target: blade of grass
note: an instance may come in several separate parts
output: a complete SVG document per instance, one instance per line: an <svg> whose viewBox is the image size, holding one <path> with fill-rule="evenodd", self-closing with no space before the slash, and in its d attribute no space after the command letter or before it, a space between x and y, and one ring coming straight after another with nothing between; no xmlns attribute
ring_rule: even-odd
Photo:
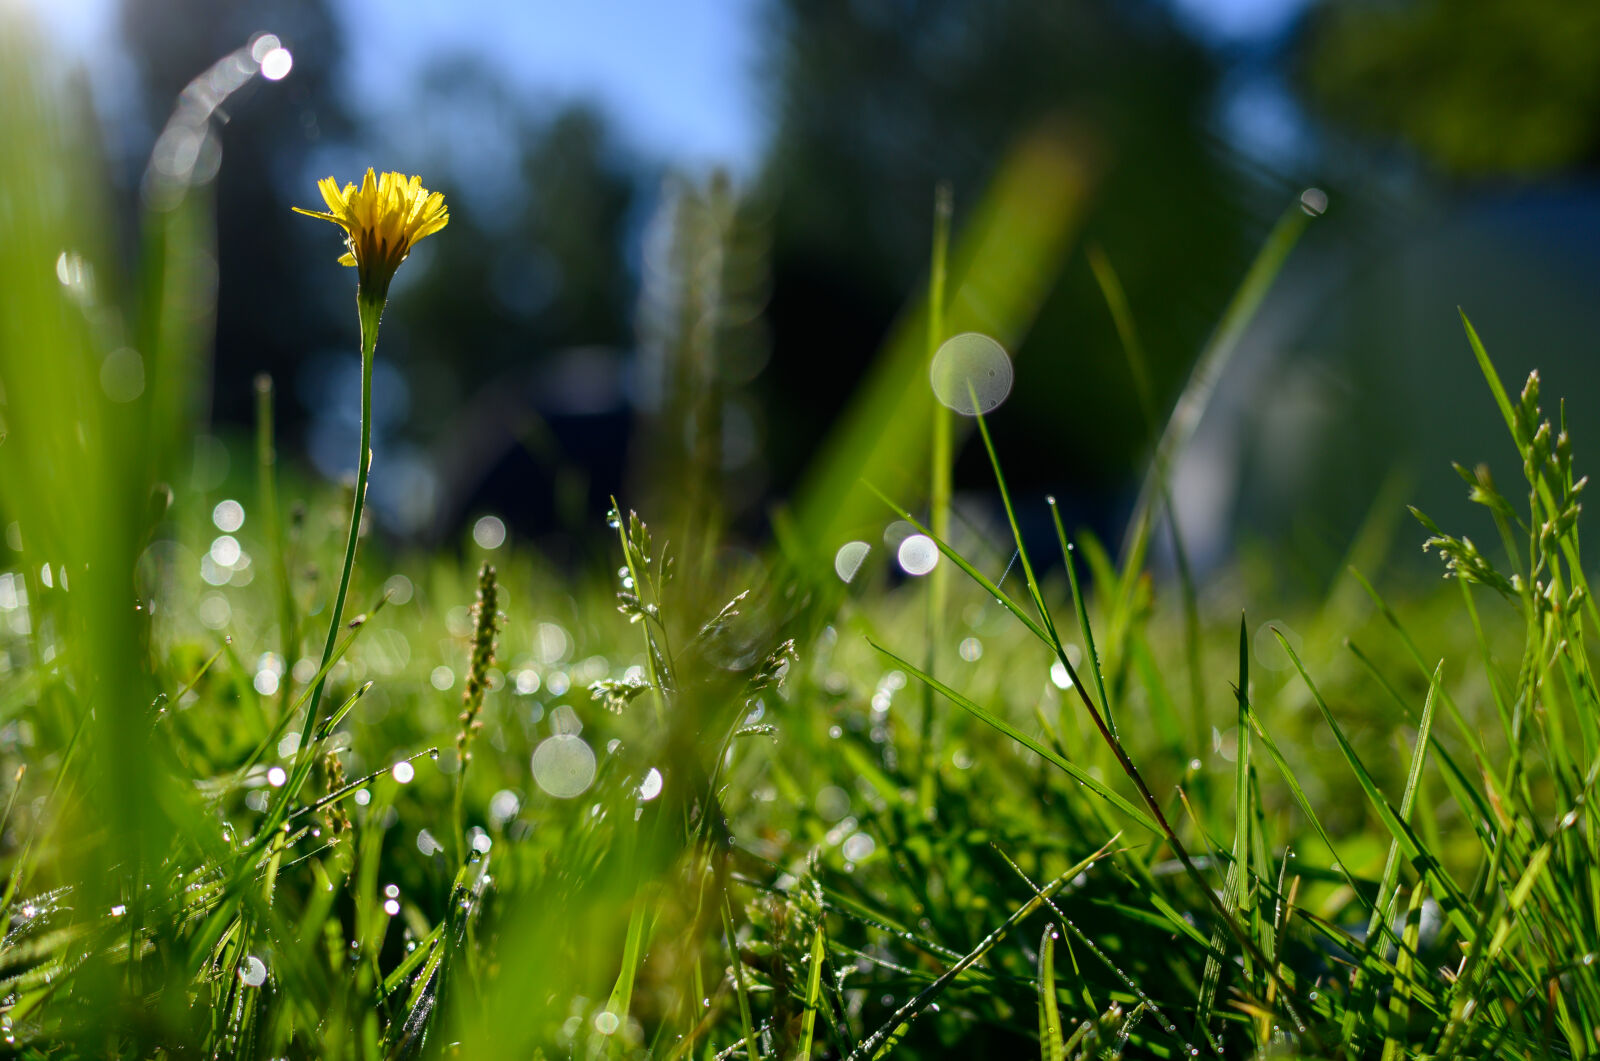
<svg viewBox="0 0 1600 1061"><path fill-rule="evenodd" d="M893 1047L908 1025L940 995L963 971L981 958L1001 940L1010 930L1043 905L1072 879L1107 852L1115 841L1114 837L1094 853L1047 884L988 934L971 950L926 988L898 1008L886 1022L859 1043L846 1061L861 1061L865 1058L880 1059Z"/></svg>
<svg viewBox="0 0 1600 1061"><path fill-rule="evenodd" d="M1080 588L1071 543L1067 541L1057 504L1053 496L1047 499L1068 577L1075 610L1085 642L1087 660L1091 674L1094 679L1099 703L1114 734L1116 730L1110 699L1107 694L1101 663L1088 615L1084 596Z"/></svg>
<svg viewBox="0 0 1600 1061"><path fill-rule="evenodd" d="M723 888L720 906L726 948L732 972L739 1012L741 1030L748 1057L753 1061L761 1061L761 1053L758 1041L754 1033L748 990L745 982L742 959L739 955L727 892ZM630 945L635 943L633 925L630 921Z"/></svg>
<svg viewBox="0 0 1600 1061"><path fill-rule="evenodd" d="M1440 902L1451 921L1468 941L1475 939L1476 929L1466 913L1468 906L1465 896L1434 855L1424 847L1407 822L1402 820L1381 792L1345 735L1300 658L1281 631L1274 628L1272 632L1294 664L1335 739L1341 753L1363 792L1385 826L1417 870L1432 880L1440 894Z"/></svg>
<svg viewBox="0 0 1600 1061"><path fill-rule="evenodd" d="M977 704L967 697L927 674L892 651L868 639L872 647L902 667L912 676L925 683L976 718L1058 767L1085 787L1156 835L1163 835L1163 830L1151 817L1078 766Z"/></svg>
<svg viewBox="0 0 1600 1061"><path fill-rule="evenodd" d="M803 1022L798 1057L804 1061L809 1061L812 1053L816 1016L820 1001L822 968L826 954L823 924L819 921L814 932L810 954Z"/></svg>
<svg viewBox="0 0 1600 1061"><path fill-rule="evenodd" d="M1054 952L1057 933L1055 925L1046 928L1041 939L1038 964L1039 974L1039 1033L1042 1061L1065 1061L1065 1051L1056 991L1054 968Z"/></svg>
<svg viewBox="0 0 1600 1061"><path fill-rule="evenodd" d="M953 211L953 190L947 182L940 182L936 189L928 298L927 358L929 369L945 337L945 291L949 236ZM951 411L930 392L932 403L932 439L930 501L930 522L938 538L949 538L953 463ZM930 813L937 801L938 772L936 761L935 718L932 689L924 687L919 735L920 775L918 781L919 804L924 814ZM949 571L937 564L931 573L926 613L927 671L934 672L936 654L944 639L944 615L948 595Z"/></svg>

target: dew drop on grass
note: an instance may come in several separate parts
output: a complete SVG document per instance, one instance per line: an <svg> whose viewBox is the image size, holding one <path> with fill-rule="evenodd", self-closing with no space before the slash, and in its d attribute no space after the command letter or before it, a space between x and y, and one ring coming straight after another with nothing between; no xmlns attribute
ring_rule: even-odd
<svg viewBox="0 0 1600 1061"><path fill-rule="evenodd" d="M392 775L397 783L404 785L409 783L415 777L415 770L411 763L405 761L401 761L394 764L391 770Z"/></svg>
<svg viewBox="0 0 1600 1061"><path fill-rule="evenodd" d="M245 984L252 987L259 987L265 982L267 973L266 965L258 958L252 955L246 957L239 967L238 974L241 981Z"/></svg>
<svg viewBox="0 0 1600 1061"><path fill-rule="evenodd" d="M834 564L835 573L845 583L852 582L870 551L871 547L868 543L860 541L850 541L841 546L836 553Z"/></svg>
<svg viewBox="0 0 1600 1061"><path fill-rule="evenodd" d="M930 379L935 395L942 404L963 415L986 414L999 406L1009 394L1013 383L1013 369L1005 349L995 340L981 333L969 332L950 337L937 351L930 366Z"/></svg>
<svg viewBox="0 0 1600 1061"><path fill-rule="evenodd" d="M1312 187L1304 190L1300 197L1300 204L1302 209L1308 216L1321 216L1329 206L1329 198L1326 192L1320 188Z"/></svg>
<svg viewBox="0 0 1600 1061"><path fill-rule="evenodd" d="M559 733L543 741L533 752L531 764L534 779L546 793L557 798L567 799L576 797L588 789L596 774L596 760L594 752L582 738L573 733Z"/></svg>

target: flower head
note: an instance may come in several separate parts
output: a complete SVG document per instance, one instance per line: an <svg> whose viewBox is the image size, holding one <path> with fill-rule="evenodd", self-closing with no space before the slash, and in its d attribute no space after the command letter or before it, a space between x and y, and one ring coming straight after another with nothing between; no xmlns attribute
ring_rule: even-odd
<svg viewBox="0 0 1600 1061"><path fill-rule="evenodd" d="M341 264L357 267L359 296L381 302L386 296L389 282L415 242L445 227L449 220L442 193L430 192L421 186L420 177L387 171L380 177L369 167L360 186L348 182L341 188L332 176L319 181L317 185L330 211L324 212L294 207L295 212L337 223L345 230L348 251L340 259Z"/></svg>

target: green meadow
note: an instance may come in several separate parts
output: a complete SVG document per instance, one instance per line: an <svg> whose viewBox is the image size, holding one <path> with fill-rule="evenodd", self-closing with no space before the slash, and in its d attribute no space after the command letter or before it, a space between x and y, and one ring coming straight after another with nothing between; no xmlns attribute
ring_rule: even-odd
<svg viewBox="0 0 1600 1061"><path fill-rule="evenodd" d="M584 538L558 563L494 518L471 522L435 551L380 535L362 505L387 456L369 443L371 368L409 324L396 274L412 242L452 240L427 181L303 189L333 256L350 237L350 309L366 340L360 477L331 485L279 454L277 380L256 380L253 428L209 426L215 185L168 164L131 213L100 181L93 130L19 34L0 46L0 786L0 1053L27 1058L1110 1058L1585 1058L1600 1052L1600 824L1590 810L1600 767L1600 702L1586 630L1600 625L1580 549L1584 454L1575 455L1559 396L1500 374L1465 312L1458 363L1504 420L1501 481L1482 468L1433 467L1479 506L1470 526L1440 526L1383 490L1322 593L1285 589L1270 543L1202 572L1170 540L1171 479L1211 393L1308 226L1336 224L1320 192L1291 200L1236 284L1175 403L1151 412L1141 489L1117 537L1093 535L1047 501L1007 489L1015 436L995 436L1012 368L999 344L958 337L1025 331L1046 265L1071 232L1084 173L1043 145L1019 150L968 217L929 188L927 286L904 292L908 311L795 492L751 538L720 519L714 477L694 475L583 514ZM1137 322L1105 257L1094 268L1120 344L1097 353L1136 389L1144 375ZM953 501L957 461L987 470L981 509ZM1060 394L1064 419L1094 398Z"/></svg>

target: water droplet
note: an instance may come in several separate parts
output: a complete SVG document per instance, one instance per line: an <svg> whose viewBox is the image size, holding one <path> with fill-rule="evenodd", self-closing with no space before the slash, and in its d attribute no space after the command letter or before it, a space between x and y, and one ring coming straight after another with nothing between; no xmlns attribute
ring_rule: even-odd
<svg viewBox="0 0 1600 1061"><path fill-rule="evenodd" d="M1300 206L1307 215L1315 217L1320 216L1325 212L1329 204L1328 194L1320 188L1312 187L1304 190L1300 197Z"/></svg>
<svg viewBox="0 0 1600 1061"><path fill-rule="evenodd" d="M652 800L659 796L663 788L664 782L663 776L657 768L651 767L647 773L638 790L639 798L644 801Z"/></svg>
<svg viewBox="0 0 1600 1061"><path fill-rule="evenodd" d="M397 899L389 899L384 902L383 907L384 911L388 916L393 917L398 915L400 911L400 905Z"/></svg>
<svg viewBox="0 0 1600 1061"><path fill-rule="evenodd" d="M980 333L970 332L957 335L946 341L936 353L930 367L931 382L935 395L942 404L963 415L986 414L999 406L1009 394L1013 381L1012 365L1004 348L993 339Z"/></svg>
<svg viewBox="0 0 1600 1061"><path fill-rule="evenodd" d="M287 780L287 773L282 767L274 766L268 770L267 777L268 783L274 788L279 788L283 787Z"/></svg>
<svg viewBox="0 0 1600 1061"><path fill-rule="evenodd" d="M391 773L396 782L403 785L412 781L415 775L415 770L411 763L406 761L401 761L394 764L391 769Z"/></svg>
<svg viewBox="0 0 1600 1061"><path fill-rule="evenodd" d="M606 1010L597 1014L593 1021L595 1029L602 1035L610 1036L616 1032L620 1025L620 1018L613 1012Z"/></svg>

